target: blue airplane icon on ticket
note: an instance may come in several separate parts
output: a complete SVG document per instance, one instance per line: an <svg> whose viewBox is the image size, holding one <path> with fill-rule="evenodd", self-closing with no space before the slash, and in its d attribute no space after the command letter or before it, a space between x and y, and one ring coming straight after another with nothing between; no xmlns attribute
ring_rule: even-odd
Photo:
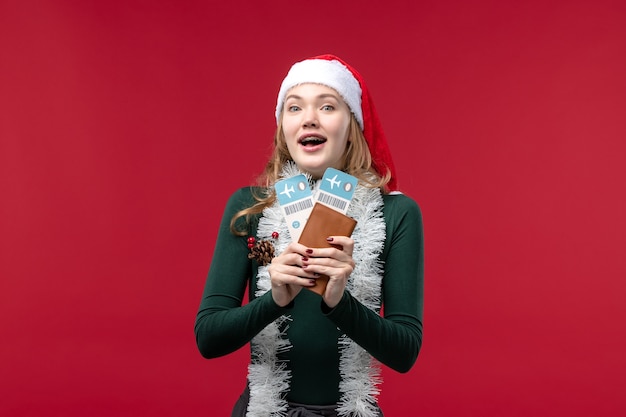
<svg viewBox="0 0 626 417"><path fill-rule="evenodd" d="M338 188L341 183L342 182L337 180L338 175L336 175L332 178L325 178L326 181L329 181L331 190L335 188L334 187L336 184Z"/></svg>
<svg viewBox="0 0 626 417"><path fill-rule="evenodd" d="M328 168L324 174L322 183L320 185L320 191L331 195L348 203L351 201L358 181L355 177L333 168Z"/></svg>
<svg viewBox="0 0 626 417"><path fill-rule="evenodd" d="M281 206L289 204L312 196L311 190L310 190L307 178L302 174L279 181L275 185L277 197Z"/></svg>
<svg viewBox="0 0 626 417"><path fill-rule="evenodd" d="M295 192L294 191L293 185L290 189L289 186L289 184L285 184L284 189L283 191L278 194L282 195L286 195L288 199L291 199L291 193Z"/></svg>

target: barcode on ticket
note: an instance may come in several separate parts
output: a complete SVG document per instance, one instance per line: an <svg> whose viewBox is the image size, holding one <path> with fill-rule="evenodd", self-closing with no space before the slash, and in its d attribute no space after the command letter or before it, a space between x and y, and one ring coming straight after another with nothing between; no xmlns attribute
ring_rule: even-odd
<svg viewBox="0 0 626 417"><path fill-rule="evenodd" d="M310 199L305 199L289 205L285 206L284 207L285 214L288 216L298 212L312 208L313 204L312 199L308 198Z"/></svg>
<svg viewBox="0 0 626 417"><path fill-rule="evenodd" d="M344 211L347 206L348 202L344 200L338 198L330 194L320 191L317 198L319 202L320 202L338 209Z"/></svg>

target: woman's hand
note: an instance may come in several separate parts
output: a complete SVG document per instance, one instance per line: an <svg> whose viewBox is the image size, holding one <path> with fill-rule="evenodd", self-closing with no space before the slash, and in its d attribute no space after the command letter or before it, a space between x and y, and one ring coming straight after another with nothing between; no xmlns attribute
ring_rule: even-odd
<svg viewBox="0 0 626 417"><path fill-rule="evenodd" d="M353 238L342 236L331 236L326 240L335 247L329 248L307 248L305 251L306 255L302 262L302 270L309 272L326 275L330 278L323 296L324 301L328 307L333 308L337 305L342 298L348 279L354 268L355 264L352 258L354 243Z"/></svg>
<svg viewBox="0 0 626 417"><path fill-rule="evenodd" d="M315 278L320 275L314 271L310 271L303 269L306 260L308 260L307 247L297 243L291 243L281 254L273 259L268 268L269 276L270 274L272 296L276 304L283 307L289 304L298 294L303 287L311 287L315 285Z"/></svg>

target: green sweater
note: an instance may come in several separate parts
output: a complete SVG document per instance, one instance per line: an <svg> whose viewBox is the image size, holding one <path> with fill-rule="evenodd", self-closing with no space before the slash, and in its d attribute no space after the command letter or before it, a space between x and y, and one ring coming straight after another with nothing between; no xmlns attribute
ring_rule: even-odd
<svg viewBox="0 0 626 417"><path fill-rule="evenodd" d="M337 403L339 399L339 356L337 340L342 334L346 334L383 364L399 372L407 372L415 362L422 343L423 289L424 260L422 218L418 205L410 198L401 194L383 196L384 205L383 212L386 225L386 237L381 259L384 263L384 274L382 283L383 317L361 304L346 291L342 300L334 309L328 310L319 295L303 289L290 306L282 308L275 304L270 291L255 298L257 263L248 259L247 237L234 236L230 231L230 219L238 211L255 203L249 187L236 191L228 201L221 223L210 269L195 324L196 341L201 354L208 359L228 354L244 346L266 326L284 314L291 315L288 333L292 348L282 356L291 372L290 390L287 400L292 402L323 405ZM256 236L257 216L250 225L249 236ZM248 286L248 303L241 305Z"/></svg>

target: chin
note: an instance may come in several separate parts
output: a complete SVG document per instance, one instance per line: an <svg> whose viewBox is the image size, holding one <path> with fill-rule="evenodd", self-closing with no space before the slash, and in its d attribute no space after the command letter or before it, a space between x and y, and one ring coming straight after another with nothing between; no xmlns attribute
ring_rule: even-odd
<svg viewBox="0 0 626 417"><path fill-rule="evenodd" d="M327 167L326 165L321 166L317 165L302 164L295 162L298 167L300 171L305 172L311 175L314 179L320 178L322 177Z"/></svg>

